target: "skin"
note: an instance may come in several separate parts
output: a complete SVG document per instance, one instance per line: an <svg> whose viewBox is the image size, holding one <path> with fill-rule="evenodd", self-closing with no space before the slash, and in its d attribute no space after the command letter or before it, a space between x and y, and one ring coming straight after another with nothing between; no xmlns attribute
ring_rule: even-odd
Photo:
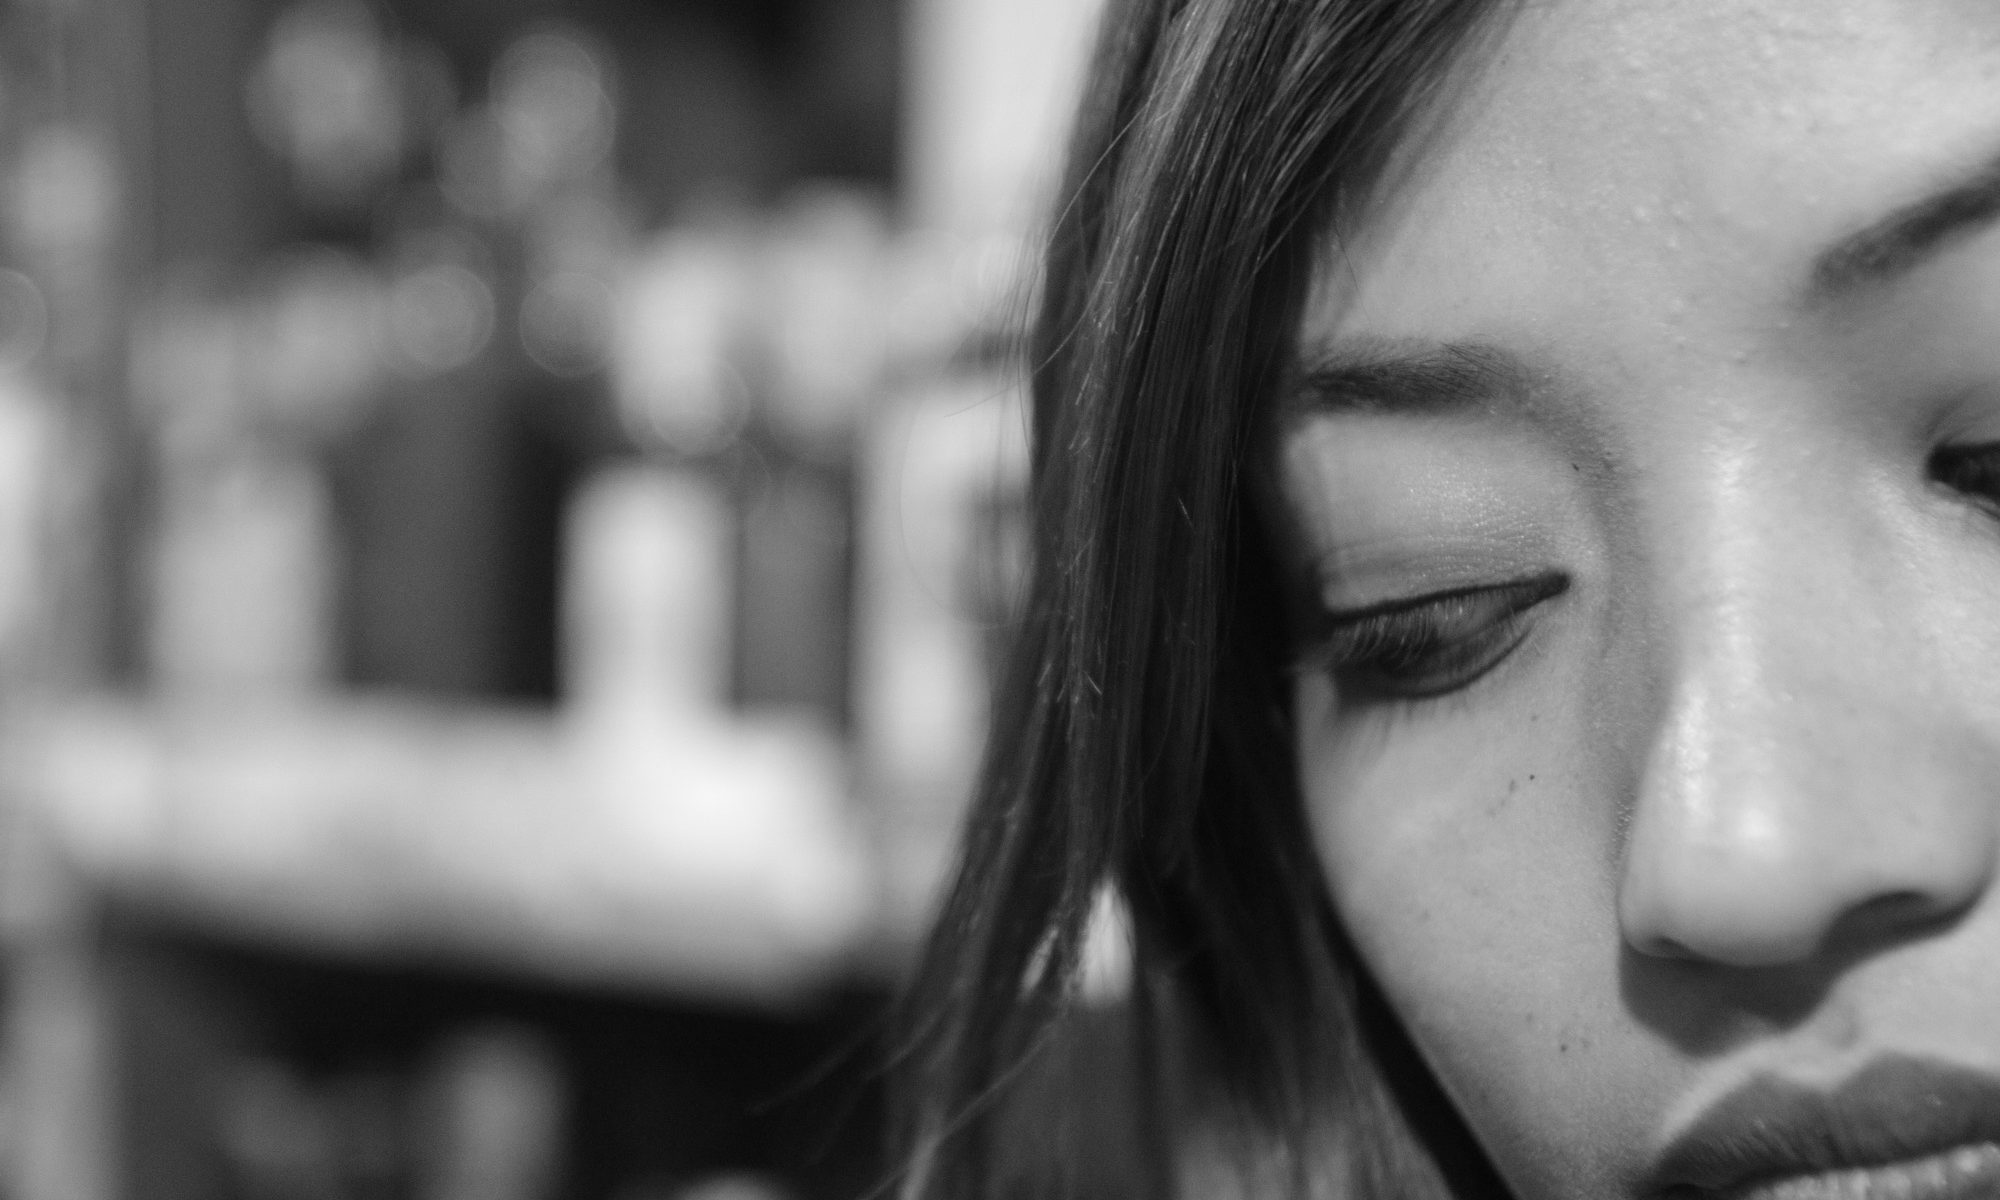
<svg viewBox="0 0 2000 1200"><path fill-rule="evenodd" d="M1335 610L1558 573L1568 589L1523 614L1520 644L1464 687L1416 701L1368 694L1333 670L1303 670L1296 691L1303 782L1334 901L1370 969L1503 1174L1522 1198L1633 1196L1653 1154L1716 1098L1759 1074L1830 1086L1882 1053L1913 1054L2000 1073L2000 901L1993 886L2000 829L2000 508L1934 478L1927 465L1938 446L2000 442L2000 226L1968 228L1892 276L1814 295L1814 262L1831 246L2000 159L2000 6L1977 0L1564 0L1526 7L1474 56L1371 210L1326 258L1302 334L1309 361L1420 355L1440 343L1496 347L1526 370L1523 388L1424 411L1331 411L1295 420L1284 441L1283 478L1323 600Z"/></svg>

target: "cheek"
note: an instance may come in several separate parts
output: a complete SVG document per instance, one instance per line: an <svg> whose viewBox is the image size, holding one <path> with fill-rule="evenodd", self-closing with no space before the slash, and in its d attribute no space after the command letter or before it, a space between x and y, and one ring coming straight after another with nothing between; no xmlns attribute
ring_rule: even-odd
<svg viewBox="0 0 2000 1200"><path fill-rule="evenodd" d="M1337 909L1366 964L1475 1133L1522 1196L1610 1194L1626 1157L1645 1142L1646 1080L1663 1078L1650 1061L1651 1043L1622 1016L1615 904L1616 812L1583 737L1586 706L1523 702L1452 708L1449 701L1420 716L1366 715L1334 721L1329 685L1313 679L1300 685L1301 764L1311 820Z"/></svg>

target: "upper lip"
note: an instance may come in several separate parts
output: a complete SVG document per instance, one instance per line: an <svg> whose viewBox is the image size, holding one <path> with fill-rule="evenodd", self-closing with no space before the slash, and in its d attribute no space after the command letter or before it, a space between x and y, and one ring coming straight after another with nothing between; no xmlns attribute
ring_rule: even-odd
<svg viewBox="0 0 2000 1200"><path fill-rule="evenodd" d="M1831 1090L1805 1086L1774 1076L1761 1076L1722 1097L1661 1151L1649 1170L1643 1194L1658 1197L1694 1189L1701 1193L1724 1194L1768 1181L1856 1168L1878 1167L1935 1155L1963 1145L2000 1141L2000 1078L1933 1060L1891 1057L1875 1059Z"/></svg>

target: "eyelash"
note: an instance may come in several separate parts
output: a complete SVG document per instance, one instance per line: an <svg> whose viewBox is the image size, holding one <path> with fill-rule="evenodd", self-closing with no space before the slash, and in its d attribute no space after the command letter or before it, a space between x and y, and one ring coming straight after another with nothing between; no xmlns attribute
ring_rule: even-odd
<svg viewBox="0 0 2000 1200"><path fill-rule="evenodd" d="M1566 591L1570 582L1565 575L1551 574L1510 583L1459 589L1393 601L1356 610L1320 613L1301 668L1326 672L1349 701L1413 701L1444 696L1469 686L1511 654L1528 633L1526 616L1534 607Z"/></svg>
<svg viewBox="0 0 2000 1200"><path fill-rule="evenodd" d="M1975 499L1991 512L2000 515L2000 443L1940 447L1932 453L1927 468L1929 476L1938 483Z"/></svg>

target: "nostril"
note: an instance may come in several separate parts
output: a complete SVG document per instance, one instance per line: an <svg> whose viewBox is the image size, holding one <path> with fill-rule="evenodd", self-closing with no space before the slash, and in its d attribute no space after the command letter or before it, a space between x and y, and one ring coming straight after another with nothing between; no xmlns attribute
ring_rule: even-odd
<svg viewBox="0 0 2000 1200"><path fill-rule="evenodd" d="M1658 959L1687 961L1700 957L1697 953L1677 939L1665 936L1656 936L1643 939L1635 943L1633 948L1645 956Z"/></svg>
<svg viewBox="0 0 2000 1200"><path fill-rule="evenodd" d="M1798 897L1771 890L1755 896L1738 894L1732 902L1709 893L1704 904L1682 897L1670 908L1626 912L1627 946L1648 958L1671 961L1717 963L1741 968L1770 967L1799 962L1824 953L1843 953L1856 947L1936 934L1959 919L1972 907L1960 897L1921 889L1905 889L1875 895L1850 903L1800 903Z"/></svg>
<svg viewBox="0 0 2000 1200"><path fill-rule="evenodd" d="M1813 880L1800 881L1796 872L1762 872L1757 886L1742 886L1743 881L1720 878L1714 871L1660 873L1645 881L1655 885L1629 890L1620 911L1626 945L1643 956L1660 960L1707 963L1741 968L1766 968L1805 961L1822 949L1842 916L1855 916L1855 910L1828 898ZM1880 921L1896 921L1908 911L1894 902L1881 910Z"/></svg>
<svg viewBox="0 0 2000 1200"><path fill-rule="evenodd" d="M1951 923L1965 911L1966 906L1947 896L1918 890L1900 890L1871 898L1853 907L1830 933L1829 940L1836 942L1877 938L1885 934L1908 934Z"/></svg>

